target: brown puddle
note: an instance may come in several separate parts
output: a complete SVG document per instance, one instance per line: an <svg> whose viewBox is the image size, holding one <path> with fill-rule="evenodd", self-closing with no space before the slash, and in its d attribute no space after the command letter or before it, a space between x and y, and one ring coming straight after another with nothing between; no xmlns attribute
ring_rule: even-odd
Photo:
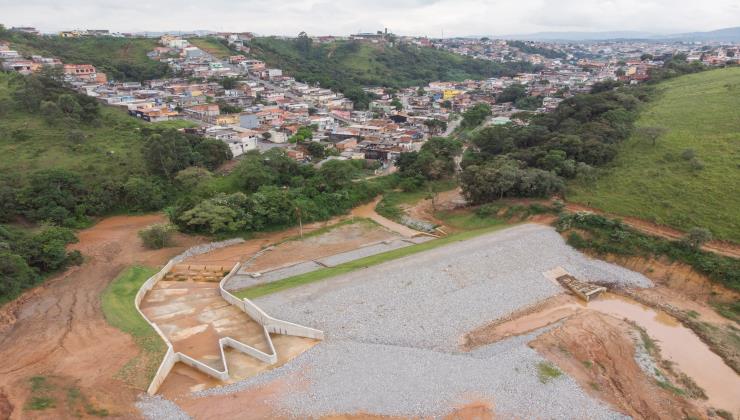
<svg viewBox="0 0 740 420"><path fill-rule="evenodd" d="M657 342L660 348L662 358L674 363L676 368L694 380L707 393L709 405L726 410L734 414L740 412L740 377L717 355L691 331L670 315L641 304L631 299L610 293L604 293L596 299L586 303L565 295L558 296L550 299L539 306L518 314L510 320L482 327L466 335L463 347L470 349L494 342L513 336L525 334L554 323L584 311L594 311L633 322L645 330L649 336Z"/></svg>
<svg viewBox="0 0 740 420"><path fill-rule="evenodd" d="M595 310L615 317L629 320L644 328L649 336L658 342L663 358L675 363L676 367L695 381L707 393L709 405L736 413L740 412L740 377L717 355L690 330L682 325L678 320L663 312L654 310L631 299L607 293L587 304L586 309Z"/></svg>

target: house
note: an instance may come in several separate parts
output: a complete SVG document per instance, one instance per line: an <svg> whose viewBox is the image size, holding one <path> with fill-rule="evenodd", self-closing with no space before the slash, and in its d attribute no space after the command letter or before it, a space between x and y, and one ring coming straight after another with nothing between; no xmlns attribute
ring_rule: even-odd
<svg viewBox="0 0 740 420"><path fill-rule="evenodd" d="M291 149L286 151L287 156L297 161L301 161L305 159L305 155L303 151L299 150Z"/></svg>
<svg viewBox="0 0 740 420"><path fill-rule="evenodd" d="M108 82L105 73L98 73L95 67L89 64L65 64L63 67L63 72L67 80L88 83L97 83L102 84Z"/></svg>
<svg viewBox="0 0 740 420"><path fill-rule="evenodd" d="M250 129L254 129L258 128L260 124L256 114L243 114L239 116L239 126L243 128Z"/></svg>
<svg viewBox="0 0 740 420"><path fill-rule="evenodd" d="M247 57L242 55L237 55L235 56L230 56L229 59L229 63L234 64L239 64L247 60Z"/></svg>
<svg viewBox="0 0 740 420"><path fill-rule="evenodd" d="M190 106L183 111L188 115L201 119L207 119L207 117L214 117L219 116L220 112L219 105L215 104L203 104L199 105Z"/></svg>
<svg viewBox="0 0 740 420"><path fill-rule="evenodd" d="M9 60L2 62L2 69L6 71L12 72L16 72L25 75L29 75L35 71L35 65L32 61L26 60Z"/></svg>
<svg viewBox="0 0 740 420"><path fill-rule="evenodd" d="M288 139L288 135L285 132L272 129L268 131L269 135L270 135L269 139L272 143L281 144L286 143Z"/></svg>
<svg viewBox="0 0 740 420"><path fill-rule="evenodd" d="M347 150L356 148L358 144L358 142L357 138L353 137L351 137L336 143L335 146L339 151L345 151Z"/></svg>
<svg viewBox="0 0 740 420"><path fill-rule="evenodd" d="M239 124L240 119L238 114L226 114L224 115L219 115L214 118L214 123L220 126L235 125Z"/></svg>

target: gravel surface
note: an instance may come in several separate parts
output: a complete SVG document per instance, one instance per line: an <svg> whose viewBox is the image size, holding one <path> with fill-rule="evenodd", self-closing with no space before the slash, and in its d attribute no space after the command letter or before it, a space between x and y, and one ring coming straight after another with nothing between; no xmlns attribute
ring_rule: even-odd
<svg viewBox="0 0 740 420"><path fill-rule="evenodd" d="M643 276L615 265L591 259L569 247L554 230L546 226L527 224L445 246L324 281L289 290L257 299L255 303L272 316L323 330L327 336L336 339L450 351L456 351L459 337L470 330L562 292L563 288L546 279L542 273L560 265L579 279L604 283L649 287L652 283Z"/></svg>
<svg viewBox="0 0 740 420"><path fill-rule="evenodd" d="M306 273L320 269L322 266L312 261L308 261L266 272L257 278L246 274L237 274L233 276L228 281L225 288L228 290L239 290L255 286L274 282L286 278Z"/></svg>
<svg viewBox="0 0 740 420"><path fill-rule="evenodd" d="M296 418L315 417L338 413L365 413L386 415L432 417L442 416L461 404L483 400L492 403L495 415L503 417L568 419L573 418L605 419L626 418L589 396L570 378L564 375L543 384L538 379L536 364L545 360L526 344L541 331L482 347L470 353L461 352L458 346L461 336L472 329L563 291L561 287L546 279L542 273L560 266L580 279L606 283L648 287L652 284L645 277L617 266L589 259L566 245L552 228L530 224L512 228L456 243L316 283L257 299L256 303L273 316L324 330L327 339L284 366L245 381L197 393L202 396L235 392L279 379L287 383L287 391L267 401L277 410Z"/></svg>
<svg viewBox="0 0 740 420"><path fill-rule="evenodd" d="M190 420L191 418L188 414L183 411L174 403L160 396L150 396L142 393L135 405L140 411L143 417L148 420Z"/></svg>

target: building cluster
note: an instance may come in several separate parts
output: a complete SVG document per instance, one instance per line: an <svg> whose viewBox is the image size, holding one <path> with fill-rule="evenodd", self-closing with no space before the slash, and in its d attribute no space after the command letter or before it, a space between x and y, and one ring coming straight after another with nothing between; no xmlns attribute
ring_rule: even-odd
<svg viewBox="0 0 740 420"><path fill-rule="evenodd" d="M56 58L45 57L38 55L32 55L29 57L22 56L18 51L14 50L10 44L6 42L0 41L0 68L5 71L19 73L24 75L28 75L39 71L45 68L56 68L60 69L64 77L65 81L73 85L81 85L93 83L98 84L103 84L107 82L107 77L105 73L98 71L92 64L66 64Z"/></svg>
<svg viewBox="0 0 740 420"><path fill-rule="evenodd" d="M513 76L455 82L435 82L398 91L377 87L366 87L365 91L372 99L367 110L355 110L352 101L335 91L300 82L250 55L249 42L254 36L250 33L221 33L214 35L236 52L231 56L217 57L191 43L192 37L168 35L161 36L158 46L147 54L152 59L167 63L177 77L139 82L110 82L90 64L65 64L57 59L37 56L25 58L7 44L0 43L0 58L4 70L28 74L47 66L59 67L72 86L108 105L122 108L132 116L150 122L189 120L197 123L198 127L189 131L225 141L236 158L249 151L280 147L296 160L311 161L306 142L319 142L330 150L333 159L358 159L379 160L386 168L400 152L419 150L424 142L432 136L450 134L460 122L459 115L478 103L488 103L493 112L484 124L517 123L518 102L497 102L503 92L514 85L537 105L524 112L547 112L556 108L563 99L576 93L588 91L594 83L612 79L634 84L646 79L651 69L663 65L662 59L669 54L685 54L689 61L699 60L708 64L725 64L740 54L738 46L711 46L696 44L636 42L550 43L478 39L431 39L424 37L398 37L386 31L355 34L348 37L314 37L315 42L332 42L341 38L373 44L400 42L443 49L477 59L501 62L525 61L532 64L532 72ZM106 31L67 31L59 36L104 36ZM304 127L311 127L311 139L306 139Z"/></svg>

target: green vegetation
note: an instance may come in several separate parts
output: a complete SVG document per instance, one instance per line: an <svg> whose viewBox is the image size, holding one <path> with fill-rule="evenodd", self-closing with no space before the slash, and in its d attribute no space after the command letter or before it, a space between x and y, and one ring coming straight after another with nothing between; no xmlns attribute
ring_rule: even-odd
<svg viewBox="0 0 740 420"><path fill-rule="evenodd" d="M461 185L466 196L472 203L485 203L505 197L546 197L562 192L564 188L564 179L589 179L592 175L594 166L604 165L615 157L617 144L628 136L640 104L649 97L650 89L643 87L630 87L590 94L577 95L562 102L554 112L531 117L528 126L498 125L484 128L470 135L471 146L464 155L462 165ZM507 93L514 100L526 93L512 91Z"/></svg>
<svg viewBox="0 0 740 420"><path fill-rule="evenodd" d="M232 55L234 55L230 49L225 45L223 41L217 38L211 37L205 37L203 38L189 38L188 41L193 45L212 55L217 58L223 59L227 58Z"/></svg>
<svg viewBox="0 0 740 420"><path fill-rule="evenodd" d="M454 158L460 155L463 145L458 141L450 138L440 137L432 137L429 141L425 142L419 152L411 152L401 153L395 163L399 170L399 174L402 179L400 185L403 190L410 191L420 188L425 181L436 181L451 177L455 172L455 165Z"/></svg>
<svg viewBox="0 0 740 420"><path fill-rule="evenodd" d="M384 86L395 88L424 85L435 80L463 80L469 78L479 79L504 75L513 75L520 72L533 70L533 65L523 62L502 64L484 60L478 60L431 48L422 48L406 44L390 45L374 45L353 41L341 41L316 45L305 35L289 40L270 37L256 38L251 41L252 54L263 60L270 66L280 68L297 79L308 83L319 83L323 86L341 91L361 109L366 108L371 98L362 90L362 86Z"/></svg>
<svg viewBox="0 0 740 420"><path fill-rule="evenodd" d="M590 250L600 254L610 254L624 256L640 256L648 258L652 257L656 258L665 257L673 261L679 261L689 265L712 280L730 289L740 291L740 260L700 250L682 241L672 241L643 234L627 226L620 221L609 219L599 215L583 213L561 215L556 228L561 231L570 231L568 238L568 243L575 248ZM585 232L583 235L578 231Z"/></svg>
<svg viewBox="0 0 740 420"><path fill-rule="evenodd" d="M469 130L477 127L484 122L486 118L490 117L492 115L490 106L484 103L480 103L475 105L471 107L463 113L460 128Z"/></svg>
<svg viewBox="0 0 740 420"><path fill-rule="evenodd" d="M138 232L138 235L146 247L150 249L159 249L167 247L171 245L172 236L176 229L172 224L154 224Z"/></svg>
<svg viewBox="0 0 740 420"><path fill-rule="evenodd" d="M0 224L0 289L0 304L4 304L18 296L24 291L38 284L51 274L60 271L69 266L82 263L82 257L79 251L66 252L66 245L78 241L70 229L52 226L44 226L34 231L30 231Z"/></svg>
<svg viewBox="0 0 740 420"><path fill-rule="evenodd" d="M141 350L140 354L126 364L119 373L122 379L135 386L145 387L153 376L166 350L166 346L154 329L142 318L135 306L134 300L137 292L145 281L158 271L154 269L140 266L135 266L124 270L106 289L101 298L101 304L104 315L108 323L126 333L131 335Z"/></svg>
<svg viewBox="0 0 740 420"><path fill-rule="evenodd" d="M435 193L452 190L457 186L455 179L443 179L441 180L424 182L419 186L414 185L414 187L407 191L388 191L383 194L383 198L378 204L375 209L377 213L391 220L399 221L404 213L400 206L414 204L424 199L431 198ZM403 179L399 184L403 186Z"/></svg>
<svg viewBox="0 0 740 420"><path fill-rule="evenodd" d="M146 55L157 46L157 39L149 38L124 38L102 37L66 38L54 36L37 36L29 34L0 31L0 40L9 41L13 47L25 55L39 55L58 58L66 64L92 64L100 71L105 72L109 79L141 81L166 77L170 72L167 64L152 60Z"/></svg>
<svg viewBox="0 0 740 420"><path fill-rule="evenodd" d="M559 377L563 375L563 374L556 366L549 362L543 361L537 364L538 377L541 383L545 384L554 379Z"/></svg>
<svg viewBox="0 0 740 420"><path fill-rule="evenodd" d="M386 188L384 179L370 181L358 180L364 165L363 161L331 161L324 164L318 169L309 165L301 165L277 148L264 153L248 152L237 166L227 177L207 179L201 182L188 194L183 195L169 211L171 221L184 231L199 232L221 235L233 235L294 225L300 223L328 219L333 216L345 213L356 205L370 200Z"/></svg>
<svg viewBox="0 0 740 420"><path fill-rule="evenodd" d="M495 231L506 227L501 225L494 225L487 228L458 233L423 243L402 248L344 263L333 267L324 268L304 274L291 277L274 282L246 289L235 293L238 297L251 299L322 280L339 275L344 274L388 261L404 257L456 242L464 241L479 235Z"/></svg>
<svg viewBox="0 0 740 420"><path fill-rule="evenodd" d="M24 407L25 410L43 410L56 407L56 400L49 394L54 390L54 386L48 382L47 378L43 376L34 376L29 379L31 395L29 397Z"/></svg>
<svg viewBox="0 0 740 420"><path fill-rule="evenodd" d="M104 408L96 408L81 391L76 387L71 387L67 389L66 400L69 411L74 416L79 418L83 417L83 412L89 415L97 417L106 417L109 415L109 411Z"/></svg>
<svg viewBox="0 0 740 420"><path fill-rule="evenodd" d="M719 239L740 242L740 166L738 166L740 121L736 114L740 106L740 68L735 67L682 76L656 85L659 96L641 114L636 123L637 127L662 127L666 132L654 142L637 132L617 148L617 157L594 182L574 182L568 200L590 205L612 213L637 217L684 230L699 227L708 229Z"/></svg>

